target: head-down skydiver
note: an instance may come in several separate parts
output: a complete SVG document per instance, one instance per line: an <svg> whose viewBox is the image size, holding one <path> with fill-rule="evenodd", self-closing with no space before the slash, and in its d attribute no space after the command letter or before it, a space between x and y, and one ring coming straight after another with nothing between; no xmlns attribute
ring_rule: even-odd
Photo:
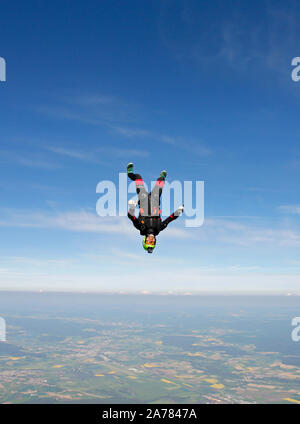
<svg viewBox="0 0 300 424"><path fill-rule="evenodd" d="M140 231L140 234L144 236L143 241L143 247L148 253L152 253L156 243L156 237L159 233L161 231L165 229L169 223L178 218L178 216L184 211L184 206L179 207L176 211L163 221L161 220L160 199L164 185L164 183L167 173L165 170L160 173L160 176L157 180L155 185L150 194L146 191L141 175L133 173L133 164L129 163L127 166L127 173L129 178L135 182L138 196L139 214L138 219L135 215L135 208L137 204L133 199L128 202L129 206L128 217L132 221L134 226Z"/></svg>

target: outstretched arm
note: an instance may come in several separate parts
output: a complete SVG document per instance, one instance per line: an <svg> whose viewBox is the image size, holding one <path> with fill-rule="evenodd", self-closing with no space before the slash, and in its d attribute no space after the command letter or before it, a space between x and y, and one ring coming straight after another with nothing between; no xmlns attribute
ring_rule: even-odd
<svg viewBox="0 0 300 424"><path fill-rule="evenodd" d="M176 219L183 213L184 207L185 206L180 206L176 211L163 221L161 223L161 231L166 228L168 224Z"/></svg>
<svg viewBox="0 0 300 424"><path fill-rule="evenodd" d="M140 225L138 220L135 216L135 212L136 202L132 200L131 199L128 203L129 206L128 217L132 222L136 229L137 227L138 231L140 229Z"/></svg>

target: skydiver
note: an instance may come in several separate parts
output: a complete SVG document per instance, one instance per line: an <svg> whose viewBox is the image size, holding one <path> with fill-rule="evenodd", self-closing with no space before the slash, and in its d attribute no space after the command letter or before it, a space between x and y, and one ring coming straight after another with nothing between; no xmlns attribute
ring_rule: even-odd
<svg viewBox="0 0 300 424"><path fill-rule="evenodd" d="M141 175L133 173L133 164L129 163L127 166L127 173L129 178L133 181L135 181L137 194L138 194L138 203L131 199L128 203L129 207L128 218L132 221L134 226L140 231L140 234L144 236L142 244L144 248L148 253L152 253L156 244L156 237L160 232L166 228L168 224L178 218L184 209L184 206L179 207L176 211L163 221L161 220L160 200L167 172L163 170L157 180L155 185L150 194L146 191ZM135 217L135 210L137 203L139 207L139 216Z"/></svg>

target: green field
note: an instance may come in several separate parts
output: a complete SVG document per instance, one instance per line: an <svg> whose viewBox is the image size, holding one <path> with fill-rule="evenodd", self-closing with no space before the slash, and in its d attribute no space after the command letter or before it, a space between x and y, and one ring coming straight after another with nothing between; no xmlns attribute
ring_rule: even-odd
<svg viewBox="0 0 300 424"><path fill-rule="evenodd" d="M150 303L147 310L153 313L153 318L146 312L129 312L127 303L115 307L111 299L112 305L99 313L97 309L83 312L77 317L75 312L64 312L60 317L51 306L43 311L3 314L7 323L7 342L0 342L0 399L1 403L167 403L300 403L300 364L297 354L298 345L290 341L290 337L287 318L292 311L279 313L261 310L257 315L246 308L239 308L240 313L224 310L214 315L214 309L210 309L210 315L199 313L197 305L182 307L177 311L163 306L159 309Z"/></svg>

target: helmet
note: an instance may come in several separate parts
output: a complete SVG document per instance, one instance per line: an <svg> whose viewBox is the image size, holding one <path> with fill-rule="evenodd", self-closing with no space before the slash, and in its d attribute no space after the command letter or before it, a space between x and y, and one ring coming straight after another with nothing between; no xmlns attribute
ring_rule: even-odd
<svg viewBox="0 0 300 424"><path fill-rule="evenodd" d="M148 253L152 253L154 249L156 244L156 239L154 245L146 243L146 237L147 239L146 235L143 240L143 247Z"/></svg>

